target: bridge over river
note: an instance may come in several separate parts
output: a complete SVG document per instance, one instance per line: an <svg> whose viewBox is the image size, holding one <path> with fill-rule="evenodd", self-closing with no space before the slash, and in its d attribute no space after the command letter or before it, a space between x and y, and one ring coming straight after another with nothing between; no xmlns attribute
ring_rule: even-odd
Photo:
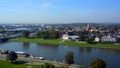
<svg viewBox="0 0 120 68"><path fill-rule="evenodd" d="M18 36L7 36L9 37L4 37L0 38L0 43L5 42L7 42L9 39L18 38Z"/></svg>

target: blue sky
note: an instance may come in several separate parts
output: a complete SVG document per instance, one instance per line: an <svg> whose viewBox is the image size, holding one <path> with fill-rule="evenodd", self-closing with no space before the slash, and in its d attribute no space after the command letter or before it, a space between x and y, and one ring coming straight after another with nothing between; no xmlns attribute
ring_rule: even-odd
<svg viewBox="0 0 120 68"><path fill-rule="evenodd" d="M0 23L75 23L94 23L119 23L120 21L120 0L0 0Z"/></svg>

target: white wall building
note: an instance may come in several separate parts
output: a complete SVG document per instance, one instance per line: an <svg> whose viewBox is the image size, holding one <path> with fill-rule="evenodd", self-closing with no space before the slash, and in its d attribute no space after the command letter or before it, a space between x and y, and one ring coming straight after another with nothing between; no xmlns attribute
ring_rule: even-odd
<svg viewBox="0 0 120 68"><path fill-rule="evenodd" d="M102 42L105 43L103 42L108 43L115 43L116 42L116 38L111 36L104 36L101 38L101 42Z"/></svg>
<svg viewBox="0 0 120 68"><path fill-rule="evenodd" d="M100 42L100 38L99 37L95 37L95 41L94 39L95 42Z"/></svg>
<svg viewBox="0 0 120 68"><path fill-rule="evenodd" d="M69 38L69 36L65 34L63 34L62 39L64 40L68 40Z"/></svg>

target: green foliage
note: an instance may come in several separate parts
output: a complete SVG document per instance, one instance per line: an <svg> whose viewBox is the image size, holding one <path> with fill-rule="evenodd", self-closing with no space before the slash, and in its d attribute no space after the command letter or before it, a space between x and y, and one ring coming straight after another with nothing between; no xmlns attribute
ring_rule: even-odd
<svg viewBox="0 0 120 68"><path fill-rule="evenodd" d="M49 68L49 63L44 63L44 67L43 65L44 68Z"/></svg>
<svg viewBox="0 0 120 68"><path fill-rule="evenodd" d="M39 31L36 33L36 37L41 38L42 38L42 33L43 32Z"/></svg>
<svg viewBox="0 0 120 68"><path fill-rule="evenodd" d="M74 59L73 54L72 52L68 52L65 57L65 61L69 64L73 64L74 62L73 57Z"/></svg>
<svg viewBox="0 0 120 68"><path fill-rule="evenodd" d="M81 68L85 68L82 66L78 67Z"/></svg>
<svg viewBox="0 0 120 68"><path fill-rule="evenodd" d="M12 51L11 52L7 54L6 59L6 60L10 60L11 62L15 61L18 57L16 53Z"/></svg>
<svg viewBox="0 0 120 68"><path fill-rule="evenodd" d="M79 33L79 36L81 41L85 41L85 37L83 33Z"/></svg>
<svg viewBox="0 0 120 68"><path fill-rule="evenodd" d="M11 39L8 41L15 42L19 42L32 43L45 44L53 45L57 45L61 44L64 45L77 46L88 47L92 47L105 48L113 48L120 49L120 48L119 44L114 45L116 44L99 44L101 43L93 44L89 44L85 42L78 42L80 43L73 41L66 41L60 42L63 40L61 39L46 39L32 38L34 39L30 38L17 38L15 39Z"/></svg>
<svg viewBox="0 0 120 68"><path fill-rule="evenodd" d="M90 63L90 68L106 68L106 64L102 59L98 58L94 60Z"/></svg>
<svg viewBox="0 0 120 68"><path fill-rule="evenodd" d="M36 37L44 39L55 39L59 38L59 32L55 30L50 29L48 30L42 31L38 31L36 35Z"/></svg>
<svg viewBox="0 0 120 68"><path fill-rule="evenodd" d="M92 44L93 42L92 43L93 39L91 38L87 38L86 41L88 44Z"/></svg>
<svg viewBox="0 0 120 68"><path fill-rule="evenodd" d="M0 68L28 68L30 65L31 67L30 68L43 68L39 66L41 65L34 65L22 64L15 64L3 61L0 61Z"/></svg>
<svg viewBox="0 0 120 68"><path fill-rule="evenodd" d="M43 63L45 64L40 67L43 68L55 68L55 66L53 64L49 63Z"/></svg>
<svg viewBox="0 0 120 68"><path fill-rule="evenodd" d="M24 38L28 38L30 33L30 32L26 30L24 31L23 31L22 35Z"/></svg>
<svg viewBox="0 0 120 68"><path fill-rule="evenodd" d="M58 38L58 37L57 33L58 35L57 31L53 30L47 30L48 34L49 34L48 38L50 39L54 39Z"/></svg>

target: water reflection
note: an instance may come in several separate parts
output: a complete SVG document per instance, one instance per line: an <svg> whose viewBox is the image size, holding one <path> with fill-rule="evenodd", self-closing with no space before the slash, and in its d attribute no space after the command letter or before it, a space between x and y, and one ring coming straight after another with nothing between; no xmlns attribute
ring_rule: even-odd
<svg viewBox="0 0 120 68"><path fill-rule="evenodd" d="M82 54L84 52L84 48L82 47L80 47L79 50Z"/></svg>
<svg viewBox="0 0 120 68"><path fill-rule="evenodd" d="M92 48L91 47L87 47L85 48L87 53L91 53Z"/></svg>
<svg viewBox="0 0 120 68"><path fill-rule="evenodd" d="M55 60L61 62L65 59L65 55L66 55L68 51L70 51L74 53L74 58L75 64L79 64L87 66L89 66L89 64L93 59L97 57L98 58L102 58L107 64L107 68L116 68L120 67L120 58L119 60L120 54L120 49L106 49L98 48L82 47L71 46L57 45L45 45L41 44L29 43L13 42L7 42L9 43L0 44L0 48L3 48L7 50L14 51L24 51L30 54L35 55L41 56L48 60L53 61Z"/></svg>
<svg viewBox="0 0 120 68"><path fill-rule="evenodd" d="M79 47L80 54L81 53L85 53L83 52L90 53L91 53L92 49L91 47Z"/></svg>
<svg viewBox="0 0 120 68"><path fill-rule="evenodd" d="M99 51L104 54L113 54L111 55L115 54L119 54L118 53L120 54L120 49L111 49L99 48Z"/></svg>
<svg viewBox="0 0 120 68"><path fill-rule="evenodd" d="M23 43L22 45L23 49L29 49L30 45L30 43Z"/></svg>
<svg viewBox="0 0 120 68"><path fill-rule="evenodd" d="M53 61L58 57L58 47L59 49L58 45L46 45L40 44L36 44L36 48L38 51L37 55L38 53L39 55L44 57L49 60L49 58L52 62ZM48 56L49 56L49 57L48 58Z"/></svg>
<svg viewBox="0 0 120 68"><path fill-rule="evenodd" d="M50 45L40 44L36 44L37 46L37 48L45 48L54 49L58 49L58 45Z"/></svg>

